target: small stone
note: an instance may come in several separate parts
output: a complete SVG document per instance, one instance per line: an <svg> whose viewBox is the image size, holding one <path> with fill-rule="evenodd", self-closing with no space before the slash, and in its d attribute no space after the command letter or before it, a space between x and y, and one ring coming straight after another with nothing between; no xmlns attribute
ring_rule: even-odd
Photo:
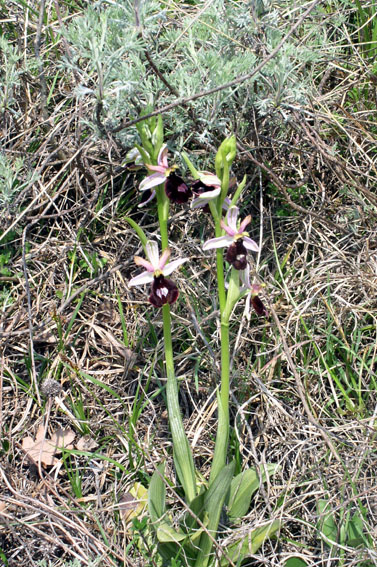
<svg viewBox="0 0 377 567"><path fill-rule="evenodd" d="M53 379L47 379L42 383L41 390L43 395L47 397L50 397L58 395L61 391L62 387L61 387L60 383Z"/></svg>

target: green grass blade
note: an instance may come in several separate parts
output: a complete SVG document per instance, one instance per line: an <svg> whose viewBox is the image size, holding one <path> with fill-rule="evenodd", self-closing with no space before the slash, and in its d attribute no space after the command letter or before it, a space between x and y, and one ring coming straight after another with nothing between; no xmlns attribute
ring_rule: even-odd
<svg viewBox="0 0 377 567"><path fill-rule="evenodd" d="M118 289L116 291L118 307L121 322L123 337L124 346L129 347L129 341L128 337L127 326L124 314L122 302L120 296Z"/></svg>
<svg viewBox="0 0 377 567"><path fill-rule="evenodd" d="M74 323L83 301L86 294L86 292L83 292L80 296L79 300L72 315L68 325L65 333L64 336L65 340L68 337Z"/></svg>
<svg viewBox="0 0 377 567"><path fill-rule="evenodd" d="M334 520L333 516L333 512L331 508L327 499L320 499L317 505L318 513L320 514L320 518L318 522L318 528L324 540L327 544L331 546L338 541L338 528Z"/></svg>

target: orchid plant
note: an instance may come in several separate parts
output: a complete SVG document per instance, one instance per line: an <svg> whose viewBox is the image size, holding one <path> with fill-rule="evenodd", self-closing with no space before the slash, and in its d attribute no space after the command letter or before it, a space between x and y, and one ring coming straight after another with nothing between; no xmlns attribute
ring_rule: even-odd
<svg viewBox="0 0 377 567"><path fill-rule="evenodd" d="M186 154L182 156L194 180L190 188L176 172L177 165L169 166L167 145L163 143L162 118L158 117L143 121L137 125L141 141L137 148L149 174L140 182L140 191L151 191L148 201L156 196L161 246L161 255L157 242L148 238L141 227L131 219L126 219L139 235L146 257L134 256L135 265L145 269L130 280L129 287L150 284L149 303L162 310L166 376L166 396L176 473L184 493L187 508L179 526L173 526L166 508L166 486L164 480L164 465L159 465L152 477L148 493L148 510L157 538L159 554L164 562L170 562L178 557L184 558L185 564L195 567L205 567L215 564L214 546L222 546L217 541L220 516L225 505L230 522L235 522L248 512L252 496L259 486L259 482L276 470L276 465L268 465L259 477L255 469L247 468L234 477L235 463L229 459L229 441L230 347L229 322L236 303L246 295L246 305L252 305L259 316L267 316L268 312L259 296L262 289L260 284L250 282L249 252L259 252L259 246L249 235L246 229L252 221L250 215L239 221L237 202L246 183L246 176L237 187L232 198L228 196L231 165L236 155L235 136L228 137L220 146L215 159L215 173L197 170ZM220 316L221 342L221 380L217 394L218 410L218 425L210 476L207 483L199 483L192 452L184 429L178 395L178 386L175 374L171 333L172 329L170 309L180 295L176 284L167 278L189 258L177 258L171 261L168 237L168 222L170 203L186 204L192 195L191 209L202 208L212 214L216 236L203 244L203 251L216 250L217 286ZM279 520L273 520L229 545L223 546L220 565L232 564L255 552L266 538L276 533L280 526Z"/></svg>

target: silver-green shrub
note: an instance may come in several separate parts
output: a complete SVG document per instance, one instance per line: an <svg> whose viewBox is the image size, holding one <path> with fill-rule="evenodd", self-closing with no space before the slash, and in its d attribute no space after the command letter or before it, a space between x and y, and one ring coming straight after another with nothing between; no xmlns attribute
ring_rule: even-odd
<svg viewBox="0 0 377 567"><path fill-rule="evenodd" d="M136 3L128 0L95 2L89 6L81 17L76 17L65 33L71 48L71 58L64 61L66 68L74 70L81 80L75 94L92 100L92 115L87 123L95 130L97 126L94 116L96 102L102 105L102 122L109 128L117 126L122 119L135 119L147 105L158 108L175 101L218 86L249 73L272 51L287 32L294 21L284 22L268 0L259 3L215 0L207 5L197 2L190 10L187 5L181 11L178 3L170 9L165 3L153 1ZM228 88L190 102L188 107L177 106L164 116L164 121L171 133L178 138L178 144L186 144L190 138L199 136L203 141L211 141L215 135L229 128L233 119L241 136L250 130L252 107L261 114L276 113L280 118L285 116L284 105L306 104L309 87L306 79L311 63L320 57L314 47L324 39L319 24L316 33L307 35L305 44L297 48L297 41L290 38L275 57L265 65L260 74L232 88ZM152 59L156 67L171 86L171 91L152 70L146 54ZM132 145L134 134L128 131L117 134Z"/></svg>

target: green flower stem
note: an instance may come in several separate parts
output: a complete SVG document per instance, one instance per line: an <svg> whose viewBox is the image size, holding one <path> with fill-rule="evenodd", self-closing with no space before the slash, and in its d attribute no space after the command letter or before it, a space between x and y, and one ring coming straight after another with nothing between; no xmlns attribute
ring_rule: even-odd
<svg viewBox="0 0 377 567"><path fill-rule="evenodd" d="M218 291L221 322L220 338L221 344L221 382L220 393L218 397L218 426L215 445L215 449L210 478L211 485L226 463L226 459L228 451L229 431L229 385L230 363L229 334L229 315L225 310L227 302L227 296L225 288L223 249L216 249L217 273ZM222 230L220 224L220 220L217 219L215 229L216 238L222 235Z"/></svg>
<svg viewBox="0 0 377 567"><path fill-rule="evenodd" d="M222 313L225 307L226 301L226 292L225 287L223 251L222 249L217 249L216 252L217 279L218 289L219 303L220 313ZM218 237L222 236L223 232L220 224L221 216L216 220L215 227L215 236Z"/></svg>
<svg viewBox="0 0 377 567"><path fill-rule="evenodd" d="M194 499L196 495L195 469L192 454L184 429L179 402L177 381L175 376L173 352L171 333L171 321L170 306L166 304L162 306L165 359L165 364L167 380L166 392L169 421L172 436L174 456L177 474L182 485L188 502ZM163 184L157 188L156 192L161 239L162 252L168 247L168 232L167 227L169 211L169 200L165 193Z"/></svg>
<svg viewBox="0 0 377 567"><path fill-rule="evenodd" d="M165 193L164 185L159 185L156 189L156 194L158 210L159 223L160 227L161 243L162 253L168 246L168 232L167 227L169 212L169 200Z"/></svg>
<svg viewBox="0 0 377 567"><path fill-rule="evenodd" d="M215 446L214 456L211 469L210 480L211 485L225 465L228 451L229 433L229 385L230 363L229 338L229 323L222 315L221 326L221 385L220 392L218 396L218 425Z"/></svg>

